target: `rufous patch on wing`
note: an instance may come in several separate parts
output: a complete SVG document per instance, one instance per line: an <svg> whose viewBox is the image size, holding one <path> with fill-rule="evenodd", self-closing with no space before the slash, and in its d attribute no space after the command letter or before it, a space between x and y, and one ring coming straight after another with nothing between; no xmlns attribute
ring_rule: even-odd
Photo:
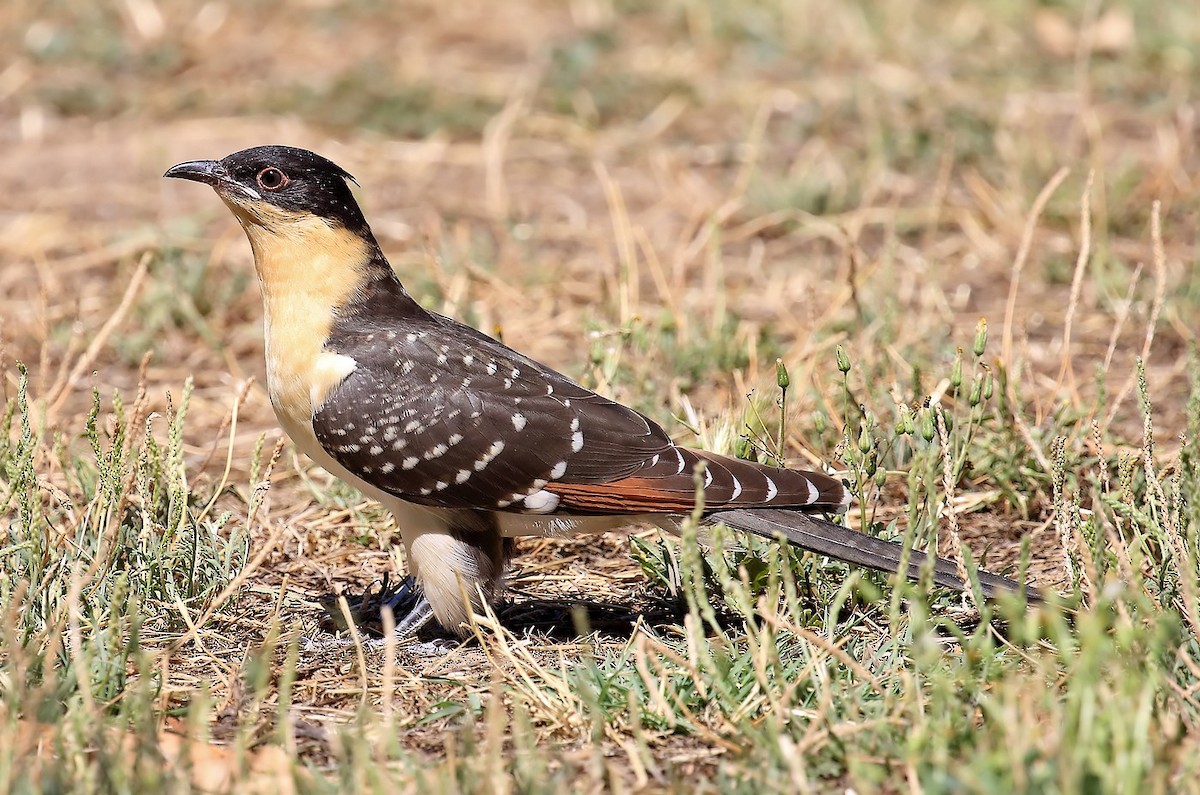
<svg viewBox="0 0 1200 795"><path fill-rule="evenodd" d="M692 510L695 504L695 493L678 490L666 490L658 479L633 477L602 484L579 484L553 483L546 488L559 496L559 510L572 509L588 511L613 512L681 513Z"/></svg>

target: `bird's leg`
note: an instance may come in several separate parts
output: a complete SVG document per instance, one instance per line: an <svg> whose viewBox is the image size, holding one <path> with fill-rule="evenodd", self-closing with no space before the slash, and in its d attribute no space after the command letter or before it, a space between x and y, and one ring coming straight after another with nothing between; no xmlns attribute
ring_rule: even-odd
<svg viewBox="0 0 1200 795"><path fill-rule="evenodd" d="M423 532L405 538L409 563L432 615L442 627L461 636L468 633L471 613L480 609L485 601L490 603L500 590L509 546L498 530L475 528L467 530L448 529L444 532Z"/></svg>

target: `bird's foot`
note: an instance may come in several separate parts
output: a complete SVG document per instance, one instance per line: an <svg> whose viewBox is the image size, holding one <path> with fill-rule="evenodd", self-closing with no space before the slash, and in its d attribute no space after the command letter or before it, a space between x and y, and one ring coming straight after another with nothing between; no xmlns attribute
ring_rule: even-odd
<svg viewBox="0 0 1200 795"><path fill-rule="evenodd" d="M328 628L337 631L348 631L347 617L359 629L376 636L365 640L363 645L370 647L387 646L389 639L381 637L386 629L382 614L385 608L390 609L394 618L393 641L415 640L418 633L427 628L437 626L432 609L420 586L411 574L393 586L385 574L378 591L369 588L359 597L346 597L346 609L339 603L342 597L330 595L320 600L326 611ZM432 642L420 642L408 647L422 656L442 655L455 648L456 644L440 642L436 637ZM307 641L305 649L341 648L354 643L353 638L337 638L325 641Z"/></svg>
<svg viewBox="0 0 1200 795"><path fill-rule="evenodd" d="M395 621L395 634L398 639L414 636L422 629L434 622L432 607L420 586L412 575L407 575L395 589L389 591L386 578L380 595L378 605L381 616L384 607L390 608Z"/></svg>

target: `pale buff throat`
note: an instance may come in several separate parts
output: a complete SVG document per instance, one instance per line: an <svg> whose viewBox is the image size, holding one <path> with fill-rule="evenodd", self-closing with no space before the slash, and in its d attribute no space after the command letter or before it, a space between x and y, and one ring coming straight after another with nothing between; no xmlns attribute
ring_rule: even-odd
<svg viewBox="0 0 1200 795"><path fill-rule="evenodd" d="M243 202L223 196L245 231L250 242L263 297L268 388L275 411L298 424L307 425L329 391L354 370L355 360L325 348L324 342L329 338L336 308L345 305L362 287L372 250L361 237L309 213L288 211L260 202Z"/></svg>

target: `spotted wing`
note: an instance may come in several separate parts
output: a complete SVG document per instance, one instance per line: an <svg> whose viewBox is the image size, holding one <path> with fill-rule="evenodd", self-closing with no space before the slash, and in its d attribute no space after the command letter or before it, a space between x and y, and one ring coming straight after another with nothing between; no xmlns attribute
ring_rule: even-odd
<svg viewBox="0 0 1200 795"><path fill-rule="evenodd" d="M643 468L648 460L673 448L663 429L631 409L601 397L479 333L441 333L426 329L362 338L341 338L337 352L356 360L355 370L329 394L312 418L317 440L336 460L371 484L413 502L456 508L527 510L553 509L545 494L525 503L553 480L592 485L629 476ZM381 336L388 336L387 345L378 344Z"/></svg>
<svg viewBox="0 0 1200 795"><path fill-rule="evenodd" d="M846 505L846 491L839 482L818 473L779 469L675 446L660 426L633 410L602 397L472 329L438 317L438 327L340 339L337 352L355 359L356 369L331 393L312 420L318 441L336 460L375 486L408 500L441 507L586 514L675 513L690 511L695 504L697 468L703 463L702 486L707 507L787 507L838 510Z"/></svg>

